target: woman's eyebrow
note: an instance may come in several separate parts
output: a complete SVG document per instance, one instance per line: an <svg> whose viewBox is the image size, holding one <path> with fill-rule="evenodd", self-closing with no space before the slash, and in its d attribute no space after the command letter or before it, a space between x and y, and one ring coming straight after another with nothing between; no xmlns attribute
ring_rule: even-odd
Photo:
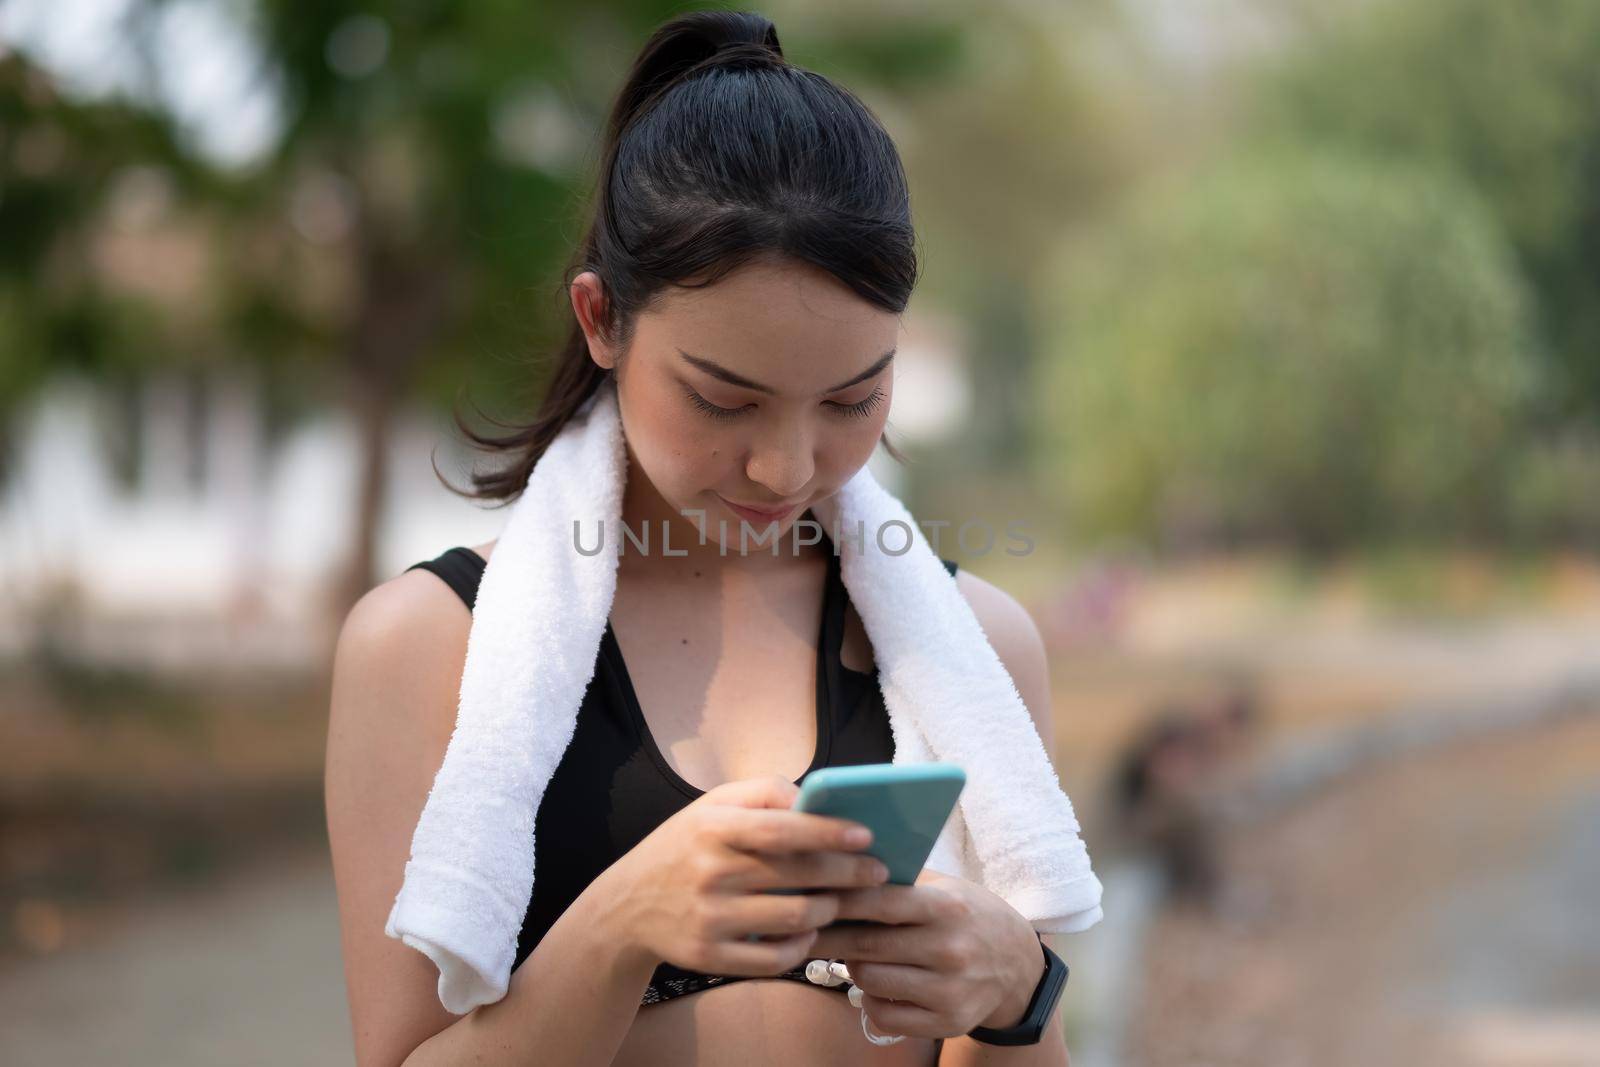
<svg viewBox="0 0 1600 1067"><path fill-rule="evenodd" d="M678 353L692 366L726 383L770 395L777 395L777 390L742 376L710 360L689 354L680 348ZM896 354L897 349L891 348L864 371L841 383L823 391L822 395L842 390L877 375L887 366Z"/></svg>

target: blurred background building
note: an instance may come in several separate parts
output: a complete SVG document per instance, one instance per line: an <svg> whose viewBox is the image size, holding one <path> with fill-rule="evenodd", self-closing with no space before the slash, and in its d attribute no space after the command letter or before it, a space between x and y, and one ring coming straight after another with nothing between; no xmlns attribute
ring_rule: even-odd
<svg viewBox="0 0 1600 1067"><path fill-rule="evenodd" d="M924 271L901 345L890 431L912 463L872 462L919 517L1027 527L1032 552L941 550L1024 601L1050 647L1059 768L1107 891L1103 924L1055 943L1074 971L1063 1014L1077 1065L1594 1065L1600 1055L1600 281L1600 4L1561 0L1534 7L1487 0L1104 0L996 5L784 2L768 7L791 59L849 86L885 121L909 168ZM419 559L496 536L504 516L450 493L480 461L453 424L526 413L568 313L559 275L577 231L605 109L638 46L676 5L548 2L533 6L190 0L14 0L0 7L0 1063L346 1063L352 1061L320 780L333 638L353 598Z"/></svg>

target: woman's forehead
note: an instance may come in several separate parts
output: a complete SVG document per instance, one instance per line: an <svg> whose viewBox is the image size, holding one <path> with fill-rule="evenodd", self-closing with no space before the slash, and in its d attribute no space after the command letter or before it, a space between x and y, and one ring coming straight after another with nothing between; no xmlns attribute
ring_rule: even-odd
<svg viewBox="0 0 1600 1067"><path fill-rule="evenodd" d="M672 290L651 311L640 316L635 341L655 358L702 370L695 361L710 362L782 392L818 392L834 386L873 365L895 346L900 326L900 316L871 304L830 274L811 265L754 264L738 269L709 287Z"/></svg>

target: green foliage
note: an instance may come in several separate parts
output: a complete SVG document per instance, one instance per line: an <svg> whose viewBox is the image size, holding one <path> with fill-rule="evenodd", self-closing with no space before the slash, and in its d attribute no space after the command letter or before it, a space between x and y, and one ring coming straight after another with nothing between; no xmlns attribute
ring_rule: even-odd
<svg viewBox="0 0 1600 1067"><path fill-rule="evenodd" d="M1555 411L1600 418L1600 186L1600 5L1590 0L1557 0L1531 5L1492 0L1431 0L1375 4L1361 17L1289 54L1252 86L1250 126L1271 136L1286 136L1387 158L1413 159L1455 172L1483 193L1511 241L1536 298L1539 328L1565 377L1554 380Z"/></svg>
<svg viewBox="0 0 1600 1067"><path fill-rule="evenodd" d="M864 20L859 17L833 25L826 38L812 41L797 38L791 45L781 17L771 15L779 25L786 57L794 64L815 70L845 85L870 84L905 91L934 87L939 82L958 76L969 50L971 31L964 21L959 22L931 13L911 23L899 18Z"/></svg>
<svg viewBox="0 0 1600 1067"><path fill-rule="evenodd" d="M0 281L0 438L8 433L16 412L31 393L54 372L70 369L92 373L164 360L166 349L156 341L155 309L129 295L109 293L92 268L93 237L105 222L105 209L119 179L133 166L159 167L182 190L196 187L195 169L185 166L168 123L125 103L81 103L59 95L48 76L19 52L0 55Z"/></svg>
<svg viewBox="0 0 1600 1067"><path fill-rule="evenodd" d="M1496 512L1502 446L1512 435L1537 378L1526 332L1525 293L1493 216L1471 189L1434 170L1286 147L1233 157L1200 173L1174 176L1142 192L1092 240L1066 254L1038 290L1046 353L1032 388L1043 483L1066 505L1081 535L1283 537L1322 549L1382 536L1443 536L1479 528Z"/></svg>
<svg viewBox="0 0 1600 1067"><path fill-rule="evenodd" d="M1538 546L1556 543L1592 545L1600 541L1600 449L1600 432L1579 430L1542 436L1526 443L1512 456L1513 472L1509 481L1506 514L1507 535L1518 545Z"/></svg>

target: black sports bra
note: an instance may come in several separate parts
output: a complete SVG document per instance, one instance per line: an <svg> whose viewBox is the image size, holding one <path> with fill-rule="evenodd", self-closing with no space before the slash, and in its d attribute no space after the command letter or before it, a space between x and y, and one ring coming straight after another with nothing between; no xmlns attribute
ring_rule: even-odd
<svg viewBox="0 0 1600 1067"><path fill-rule="evenodd" d="M552 777L535 818L536 883L520 933L514 967L522 964L549 928L594 879L665 820L704 793L675 773L657 746L645 720L609 619L598 651L595 672L580 706L574 735ZM889 762L894 754L893 740L876 673L846 669L840 660L848 595L841 577L839 557L830 551L819 640L816 681L816 749L807 773L819 767ZM471 549L459 546L407 569L427 569L445 580L471 610L486 561ZM660 963L640 1003L645 1006L751 976L708 974ZM807 982L803 970L797 969L773 977ZM941 560L952 575L958 570L955 561Z"/></svg>

